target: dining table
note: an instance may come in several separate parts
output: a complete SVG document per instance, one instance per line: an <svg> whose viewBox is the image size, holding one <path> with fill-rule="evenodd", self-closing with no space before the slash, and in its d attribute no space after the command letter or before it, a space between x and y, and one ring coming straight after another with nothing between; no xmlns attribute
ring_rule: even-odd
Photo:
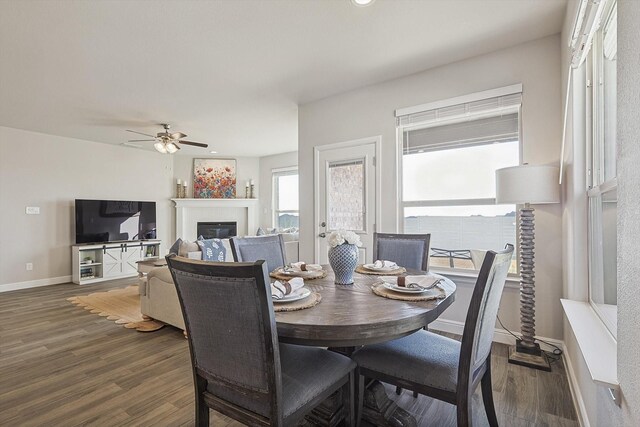
<svg viewBox="0 0 640 427"><path fill-rule="evenodd" d="M354 273L354 283L350 285L335 284L334 274L329 265L323 265L326 277L305 281L305 287L321 295L320 303L310 308L295 311L275 312L275 318L280 342L300 345L325 347L349 356L361 346L389 341L406 336L426 327L435 320L454 302L456 290L454 282L442 275L438 287L443 291L441 298L424 301L406 301L386 298L375 294L371 286L382 282L380 275ZM416 422L413 416L389 399L381 383L375 381L367 383L364 399L363 419L375 425L386 426L415 426ZM334 396L315 409L307 418L312 424L331 425L340 418L343 410L340 396ZM401 275L425 275L423 271L408 270Z"/></svg>

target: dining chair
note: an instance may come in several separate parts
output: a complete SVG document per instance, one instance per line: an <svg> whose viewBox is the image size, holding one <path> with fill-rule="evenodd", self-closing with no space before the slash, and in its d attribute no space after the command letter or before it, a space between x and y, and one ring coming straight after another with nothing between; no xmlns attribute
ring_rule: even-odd
<svg viewBox="0 0 640 427"><path fill-rule="evenodd" d="M502 293L513 255L513 246L509 245L507 249L499 252L487 251L476 282L467 314L461 342L423 330L402 338L384 343L366 346L352 355L358 366L359 389L364 388L364 378L372 378L429 396L457 406L457 426L472 426L471 398L479 383L481 383L483 402L490 426L498 425L493 399L491 380L491 350L497 314ZM362 404L360 400L358 414L362 413Z"/></svg>
<svg viewBox="0 0 640 427"><path fill-rule="evenodd" d="M385 260L392 261L401 266L410 269L428 271L430 246L430 234L404 234L374 233L373 240L373 260Z"/></svg>
<svg viewBox="0 0 640 427"><path fill-rule="evenodd" d="M166 259L174 281L184 318L189 346L194 380L197 426L209 426L209 412L210 408L250 426L295 426L308 412L335 392L343 388L343 401L346 424L352 426L355 418L354 379L355 363L347 357L321 348L279 344L267 270L264 261L252 263L221 263L187 259L169 255Z"/></svg>
<svg viewBox="0 0 640 427"><path fill-rule="evenodd" d="M230 238L230 244L235 262L253 262L259 260L265 260L269 272L279 267L285 266L286 262L285 244L282 235L273 235L245 237L234 237Z"/></svg>

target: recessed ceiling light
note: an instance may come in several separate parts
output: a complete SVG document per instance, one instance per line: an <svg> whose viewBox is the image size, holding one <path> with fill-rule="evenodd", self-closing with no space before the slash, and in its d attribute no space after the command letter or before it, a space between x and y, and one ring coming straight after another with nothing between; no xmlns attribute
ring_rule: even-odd
<svg viewBox="0 0 640 427"><path fill-rule="evenodd" d="M368 6L374 2L374 0L351 0L354 5L359 7L363 7Z"/></svg>
<svg viewBox="0 0 640 427"><path fill-rule="evenodd" d="M211 154L217 154L217 151L210 151Z"/></svg>

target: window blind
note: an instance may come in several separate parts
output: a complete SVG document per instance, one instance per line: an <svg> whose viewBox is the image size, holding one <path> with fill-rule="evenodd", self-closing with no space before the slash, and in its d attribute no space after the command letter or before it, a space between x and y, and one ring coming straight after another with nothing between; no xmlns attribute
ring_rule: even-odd
<svg viewBox="0 0 640 427"><path fill-rule="evenodd" d="M519 124L518 113L512 113L497 116L423 128L403 131L403 154L411 154L429 151L441 150L449 148L457 148L463 146L470 146L513 141L517 141L519 137Z"/></svg>

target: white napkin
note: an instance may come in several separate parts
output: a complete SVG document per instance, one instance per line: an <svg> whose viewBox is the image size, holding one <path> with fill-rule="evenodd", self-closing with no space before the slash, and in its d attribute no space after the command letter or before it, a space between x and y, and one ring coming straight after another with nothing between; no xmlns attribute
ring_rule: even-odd
<svg viewBox="0 0 640 427"><path fill-rule="evenodd" d="M388 269L397 269L398 265L394 262L385 260L377 260L373 263L373 267L379 269L383 269L381 268Z"/></svg>
<svg viewBox="0 0 640 427"><path fill-rule="evenodd" d="M294 272L313 271L321 271L323 267L319 264L309 264L302 262L294 262L296 263L291 263L291 270L296 271Z"/></svg>
<svg viewBox="0 0 640 427"><path fill-rule="evenodd" d="M410 284L415 283L421 287L428 288L443 279L437 276L431 275L409 275L405 277L405 286L409 288L411 287ZM398 276L381 276L381 278L385 283L389 283L394 285L398 285Z"/></svg>
<svg viewBox="0 0 640 427"><path fill-rule="evenodd" d="M271 290L272 298L278 300L283 298L286 296L293 295L300 291L304 286L304 280L301 278L293 278L288 281L276 281L271 284Z"/></svg>

